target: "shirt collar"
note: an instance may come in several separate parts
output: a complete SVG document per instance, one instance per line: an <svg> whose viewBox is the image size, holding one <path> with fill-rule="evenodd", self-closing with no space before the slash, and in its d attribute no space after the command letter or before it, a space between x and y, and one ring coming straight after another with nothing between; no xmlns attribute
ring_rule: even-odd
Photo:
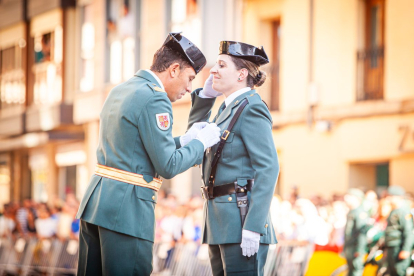
<svg viewBox="0 0 414 276"><path fill-rule="evenodd" d="M158 83L158 85L159 85L161 89L165 91L164 85L163 84L156 74L152 71L149 69L144 70L148 72L155 78L155 79Z"/></svg>
<svg viewBox="0 0 414 276"><path fill-rule="evenodd" d="M246 92L251 90L251 88L250 87L246 87L236 91L227 97L225 100L226 107L230 105L232 101L242 94Z"/></svg>

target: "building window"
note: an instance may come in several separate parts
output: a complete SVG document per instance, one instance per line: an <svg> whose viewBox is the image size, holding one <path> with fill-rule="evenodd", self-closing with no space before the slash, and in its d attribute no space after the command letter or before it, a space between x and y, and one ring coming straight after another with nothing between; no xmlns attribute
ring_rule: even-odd
<svg viewBox="0 0 414 276"><path fill-rule="evenodd" d="M107 0L107 40L109 51L109 79L110 83L117 84L132 77L138 64L138 60L137 57L139 50L137 46L138 42L138 34L137 36L138 23L137 16L139 8L139 1L123 0Z"/></svg>
<svg viewBox="0 0 414 276"><path fill-rule="evenodd" d="M34 64L32 68L34 76L34 80L33 103L37 105L50 104L58 103L62 101L62 74L63 42L63 30L61 26L57 26L52 32L39 34L34 37Z"/></svg>
<svg viewBox="0 0 414 276"><path fill-rule="evenodd" d="M365 48L357 52L357 100L372 100L383 99L384 59L384 21L385 9L384 0L367 0L364 5L365 13L364 11L365 17L363 21L365 33L364 38L364 42Z"/></svg>
<svg viewBox="0 0 414 276"><path fill-rule="evenodd" d="M26 100L25 75L24 68L24 52L23 50L26 45L26 41L22 39L18 44L6 48L0 49L0 108L3 109L10 107L24 104Z"/></svg>
<svg viewBox="0 0 414 276"><path fill-rule="evenodd" d="M280 21L278 20L273 22L272 23L272 55L273 59L271 65L271 88L270 109L273 111L279 111L279 101L280 97L279 94L280 84L279 75L280 53L280 40L281 32Z"/></svg>
<svg viewBox="0 0 414 276"><path fill-rule="evenodd" d="M95 36L95 31L93 23L93 10L92 5L89 5L82 7L81 12L82 27L81 28L81 67L80 90L82 92L86 92L92 90L94 86L94 58Z"/></svg>

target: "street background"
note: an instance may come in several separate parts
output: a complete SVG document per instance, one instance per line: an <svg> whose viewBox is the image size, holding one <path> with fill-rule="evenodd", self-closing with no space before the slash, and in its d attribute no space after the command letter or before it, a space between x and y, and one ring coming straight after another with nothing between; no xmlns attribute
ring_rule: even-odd
<svg viewBox="0 0 414 276"><path fill-rule="evenodd" d="M272 206L273 220L279 240L307 241L317 250L335 252L333 261L323 258L326 268L331 271L345 261L336 254L341 251L348 208L342 199L348 188L358 188L366 192L373 220L381 230L390 208L385 189L395 184L404 187L411 204L414 191L414 30L414 0L405 0L0 0L0 213L0 237L11 233L46 238L77 239L78 223L73 217L95 167L99 128L99 114L108 93L116 85L132 77L137 70L150 68L154 52L161 46L169 32L182 32L204 52L208 63L194 81L193 89L202 87L217 57L219 40L236 40L264 47L271 63L263 67L268 77L266 83L257 90L269 107L273 118L273 135L280 162L280 173ZM202 202L199 191L201 185L200 168L192 168L172 179L164 181L157 205L157 242L168 244L159 255L165 259L176 242L199 242L202 219ZM185 134L191 102L187 94L183 99L173 104L173 135ZM213 115L225 98L219 97L213 111Z"/></svg>

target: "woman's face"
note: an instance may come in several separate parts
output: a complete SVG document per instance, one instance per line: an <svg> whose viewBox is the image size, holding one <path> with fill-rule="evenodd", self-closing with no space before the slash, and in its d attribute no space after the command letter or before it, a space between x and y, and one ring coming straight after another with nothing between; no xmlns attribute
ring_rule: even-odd
<svg viewBox="0 0 414 276"><path fill-rule="evenodd" d="M243 77L244 72L240 72L245 69L237 70L234 63L229 55L222 54L218 56L217 60L215 65L211 68L210 73L213 74L213 89L226 95L227 93L236 91L240 85L240 81L238 81L238 77Z"/></svg>

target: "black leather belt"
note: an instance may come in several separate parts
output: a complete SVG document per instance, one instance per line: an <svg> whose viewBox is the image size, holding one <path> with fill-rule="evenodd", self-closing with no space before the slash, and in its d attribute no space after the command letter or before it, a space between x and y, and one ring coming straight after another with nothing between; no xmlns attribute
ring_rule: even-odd
<svg viewBox="0 0 414 276"><path fill-rule="evenodd" d="M246 193L247 191L251 191L252 187L254 183L254 180L247 180L247 185L242 187L238 186L237 190L236 192L236 187L235 183L229 183L217 186L202 186L201 189L202 193L202 197L205 199L213 199L220 196L229 195L237 193ZM211 195L213 196L208 196Z"/></svg>

